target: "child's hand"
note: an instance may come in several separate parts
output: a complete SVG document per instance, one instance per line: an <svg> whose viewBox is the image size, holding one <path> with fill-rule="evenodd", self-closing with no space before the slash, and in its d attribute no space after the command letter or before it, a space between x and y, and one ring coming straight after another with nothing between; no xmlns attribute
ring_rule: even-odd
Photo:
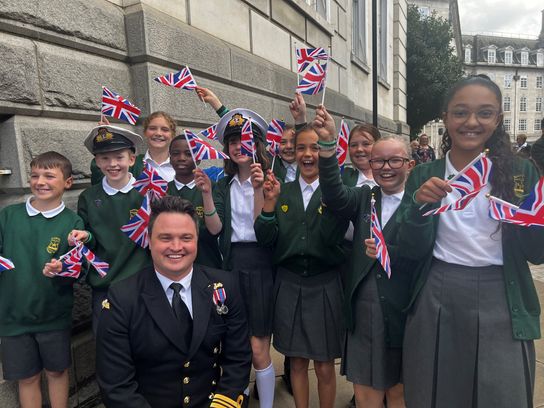
<svg viewBox="0 0 544 408"><path fill-rule="evenodd" d="M195 179L195 184L198 189L204 194L211 193L212 189L212 186L211 181L205 172L201 169L197 167L194 171Z"/></svg>
<svg viewBox="0 0 544 408"><path fill-rule="evenodd" d="M210 89L198 86L196 88L196 92L201 100L209 104L213 109L217 111L222 105L221 101L219 99Z"/></svg>
<svg viewBox="0 0 544 408"><path fill-rule="evenodd" d="M373 259L376 259L376 246L374 238L364 239L364 243L366 247L365 254L369 257Z"/></svg>
<svg viewBox="0 0 544 408"><path fill-rule="evenodd" d="M318 135L320 140L324 142L329 142L334 140L336 136L336 130L334 121L331 115L327 111L324 105L319 105L316 111L316 116L312 122L312 126Z"/></svg>
<svg viewBox="0 0 544 408"><path fill-rule="evenodd" d="M45 264L43 271L43 275L47 277L52 278L62 271L62 262L57 259L52 259L51 261Z"/></svg>
<svg viewBox="0 0 544 408"><path fill-rule="evenodd" d="M414 198L417 202L421 204L434 203L441 201L448 193L452 191L451 186L447 182L447 181L437 177L433 177L428 180L417 190Z"/></svg>
<svg viewBox="0 0 544 408"><path fill-rule="evenodd" d="M307 122L306 115L306 106L303 95L296 91L294 100L290 103L289 108L294 120L295 124L301 124Z"/></svg>
<svg viewBox="0 0 544 408"><path fill-rule="evenodd" d="M273 170L268 170L266 180L263 185L263 190L265 201L277 201L278 198L281 191L281 184L276 178L272 171Z"/></svg>
<svg viewBox="0 0 544 408"><path fill-rule="evenodd" d="M84 243L89 239L89 232L84 230L73 230L69 233L68 238L68 243L71 247L76 245L78 241Z"/></svg>
<svg viewBox="0 0 544 408"><path fill-rule="evenodd" d="M262 170L262 167L260 163L254 163L250 165L250 169L251 173L250 177L253 188L256 189L262 188L264 181L264 174Z"/></svg>

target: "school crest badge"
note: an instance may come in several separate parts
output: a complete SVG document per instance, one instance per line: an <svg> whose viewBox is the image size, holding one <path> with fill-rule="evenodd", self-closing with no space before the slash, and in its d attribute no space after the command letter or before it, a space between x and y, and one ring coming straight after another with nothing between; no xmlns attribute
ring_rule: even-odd
<svg viewBox="0 0 544 408"><path fill-rule="evenodd" d="M524 175L515 175L513 176L514 182L514 191L516 195L518 198L522 198L524 194L524 187L525 179Z"/></svg>
<svg viewBox="0 0 544 408"><path fill-rule="evenodd" d="M204 214L204 210L202 206L199 206L195 207L195 209L196 213L199 218L203 218Z"/></svg>
<svg viewBox="0 0 544 408"><path fill-rule="evenodd" d="M54 254L58 251L61 240L59 237L51 237L50 243L48 245L46 249L49 254Z"/></svg>
<svg viewBox="0 0 544 408"><path fill-rule="evenodd" d="M289 208L288 205L285 204L280 207L283 212L286 213L287 213Z"/></svg>
<svg viewBox="0 0 544 408"><path fill-rule="evenodd" d="M318 212L321 216L323 212L323 208L321 204L318 209Z"/></svg>
<svg viewBox="0 0 544 408"><path fill-rule="evenodd" d="M131 209L129 212L129 217L131 218L133 217L137 214L138 210L139 209Z"/></svg>
<svg viewBox="0 0 544 408"><path fill-rule="evenodd" d="M108 309L109 311L110 307L110 304L108 300L109 299L104 299L102 302L101 307L102 305L102 309Z"/></svg>

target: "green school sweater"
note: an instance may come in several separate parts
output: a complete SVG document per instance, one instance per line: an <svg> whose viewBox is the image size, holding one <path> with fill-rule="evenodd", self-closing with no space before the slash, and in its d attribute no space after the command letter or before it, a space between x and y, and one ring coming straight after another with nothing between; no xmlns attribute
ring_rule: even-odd
<svg viewBox="0 0 544 408"><path fill-rule="evenodd" d="M314 276L328 271L344 261L344 255L340 246L347 227L347 221L340 221L327 211L321 204L321 187L315 191L305 211L299 181L282 184L280 194L274 213L262 213L256 220L254 226L258 242L263 246L274 247L273 260L275 264L302 276Z"/></svg>
<svg viewBox="0 0 544 408"><path fill-rule="evenodd" d="M524 227L502 223L503 273L506 293L512 324L513 338L519 340L528 340L540 338L540 304L527 261L537 265L544 261L543 241L544 243L544 227ZM439 207L440 202L427 206L420 211L420 204L413 201L413 195L418 188L431 177L445 178L445 158L416 166L411 172L406 185L405 194L397 213L397 220L400 224L398 241L401 255L419 262L415 278L414 290L412 294L410 305L413 303L426 281L433 257L433 252L440 215L423 217L423 213ZM527 160L515 157L514 162L513 175L516 194L520 200L530 192L538 180L538 172L532 163Z"/></svg>
<svg viewBox="0 0 544 408"><path fill-rule="evenodd" d="M135 214L142 204L143 198L134 188L127 193L119 192L112 196L107 194L100 183L87 189L80 195L78 203L78 212L85 224L85 228L92 233L93 237L92 249L99 258L111 265L108 274L102 279L91 266L88 274L87 281L95 290L107 290L110 284L114 283L133 275L152 263L148 250L143 248L136 244L124 233L119 229Z"/></svg>
<svg viewBox="0 0 544 408"><path fill-rule="evenodd" d="M91 162L90 168L91 172L91 184L93 185L100 184L104 176L100 169L97 167L94 157ZM129 168L129 172L131 172L134 176L136 178L141 174L144 169L144 153L136 156L135 164Z"/></svg>
<svg viewBox="0 0 544 408"><path fill-rule="evenodd" d="M64 277L47 278L42 273L45 264L53 258L57 258L70 250L67 240L68 234L74 229L84 229L83 221L72 211L66 208L59 214L51 218L45 218L41 213L31 217L27 213L25 203L8 206L0 212L0 254L14 262L15 269L3 272L0 276L0 336L13 336L29 333L43 332L70 328L72 321L73 291L72 286L76 279Z"/></svg>
<svg viewBox="0 0 544 408"><path fill-rule="evenodd" d="M204 211L202 193L195 187L191 189L187 187L184 187L180 190L177 189L174 180L168 184L168 189L167 194L173 196L179 196L192 202L195 208L198 218L199 229L198 244L198 254L195 263L215 268L220 268L222 262L221 255L219 251L218 241L218 237L210 234L205 225L204 216Z"/></svg>

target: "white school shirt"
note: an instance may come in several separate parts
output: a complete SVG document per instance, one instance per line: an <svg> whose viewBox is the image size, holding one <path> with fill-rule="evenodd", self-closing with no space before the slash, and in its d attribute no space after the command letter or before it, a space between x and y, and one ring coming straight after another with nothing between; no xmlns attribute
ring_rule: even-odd
<svg viewBox="0 0 544 408"><path fill-rule="evenodd" d="M162 163L157 163L149 154L149 149L145 154L143 158L144 162L148 163L152 167L154 168L163 179L169 182L175 179L175 171L172 166L170 162L170 157Z"/></svg>
<svg viewBox="0 0 544 408"><path fill-rule="evenodd" d="M231 238L231 242L255 242L257 241L254 229L254 190L250 178L241 183L237 173L230 182L231 221L232 233Z"/></svg>
<svg viewBox="0 0 544 408"><path fill-rule="evenodd" d="M26 208L27 214L31 217L41 214L46 218L49 219L54 217L59 214L64 210L65 206L64 202L61 202L59 206L53 209L45 211L40 211L36 209L36 208L32 206L31 201L34 197L29 197L26 201Z"/></svg>
<svg viewBox="0 0 544 408"><path fill-rule="evenodd" d="M174 183L177 190L180 191L183 187L187 187L192 190L196 185L194 179L190 182L188 184L184 184L180 182L176 179L174 179Z"/></svg>
<svg viewBox="0 0 544 408"><path fill-rule="evenodd" d="M106 177L102 177L102 187L106 194L112 196L120 192L125 194L129 192L133 188L133 184L136 180L132 174L127 184L120 189L117 189L109 185L109 184Z"/></svg>
<svg viewBox="0 0 544 408"><path fill-rule="evenodd" d="M381 189L381 225L382 229L383 229L394 213L400 204L404 194L404 190L398 193L393 194L389 195L385 193Z"/></svg>
<svg viewBox="0 0 544 408"><path fill-rule="evenodd" d="M464 210L446 212L436 216L440 216L433 254L437 259L450 263L469 266L476 266L503 265L502 234L498 221L491 219L488 214L489 208L489 201L485 195L491 191L489 183ZM458 173L449 160L449 152L445 156L446 166L445 179ZM442 201L441 205L452 203L461 196L455 191L448 194Z"/></svg>
<svg viewBox="0 0 544 408"><path fill-rule="evenodd" d="M169 286L173 283L179 283L182 285L182 289L180 291L180 297L187 307L192 318L193 316L192 297L191 288L191 284L193 273L193 269L191 269L190 273L182 279L178 281L174 281L168 278L155 270L156 275L159 280L164 291L171 306L173 300L174 290Z"/></svg>
<svg viewBox="0 0 544 408"><path fill-rule="evenodd" d="M319 179L316 179L313 183L309 184L304 181L302 177L299 177L299 182L302 193L303 202L305 211L311 199L313 194L317 189L319 186Z"/></svg>
<svg viewBox="0 0 544 408"><path fill-rule="evenodd" d="M291 182L295 180L296 178L297 163L296 162L290 163L288 163L282 159L281 159L283 164L286 169L285 183L286 182Z"/></svg>

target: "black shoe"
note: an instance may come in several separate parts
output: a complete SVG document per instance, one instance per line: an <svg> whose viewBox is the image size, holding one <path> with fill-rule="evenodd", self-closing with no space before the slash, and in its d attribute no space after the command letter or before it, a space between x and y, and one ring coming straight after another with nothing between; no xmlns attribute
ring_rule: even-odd
<svg viewBox="0 0 544 408"><path fill-rule="evenodd" d="M256 398L254 399L259 400L259 396L257 383L255 381L255 384L253 390L253 398Z"/></svg>
<svg viewBox="0 0 544 408"><path fill-rule="evenodd" d="M356 407L355 398L355 397L354 394L348 405L348 408L354 408Z"/></svg>

